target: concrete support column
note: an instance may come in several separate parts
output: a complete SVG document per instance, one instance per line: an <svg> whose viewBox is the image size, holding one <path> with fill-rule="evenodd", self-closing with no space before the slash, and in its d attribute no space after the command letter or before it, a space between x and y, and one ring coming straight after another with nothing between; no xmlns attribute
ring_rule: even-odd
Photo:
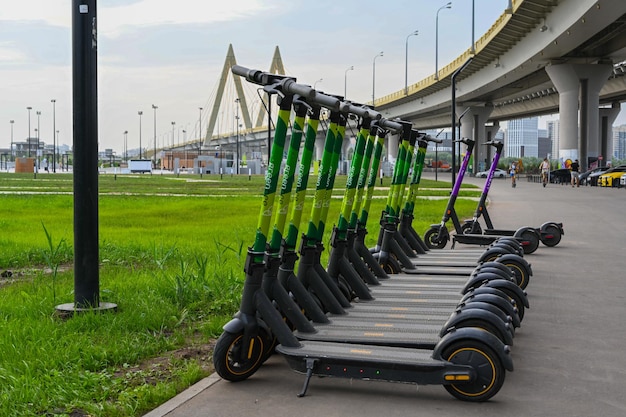
<svg viewBox="0 0 626 417"><path fill-rule="evenodd" d="M587 169L587 161L589 156L596 157L600 154L600 139L597 135L599 131L599 94L601 89L610 75L613 68L611 64L561 64L546 67L546 71L559 92L560 108L560 145L559 156L563 159L579 159L582 170ZM577 112L580 101L580 118L578 121Z"/></svg>
<svg viewBox="0 0 626 417"><path fill-rule="evenodd" d="M391 133L387 135L387 160L391 163L395 163L398 155L399 145L400 139L400 135L396 134L391 134Z"/></svg>
<svg viewBox="0 0 626 417"><path fill-rule="evenodd" d="M603 160L600 165L606 165L606 161L611 160L613 154L612 129L613 124L621 110L621 106L619 102L615 102L611 108L600 108L599 115L600 120L599 125L599 130L598 134L600 145L599 155L603 156Z"/></svg>
<svg viewBox="0 0 626 417"><path fill-rule="evenodd" d="M559 140L560 144L559 155L554 155L564 161L568 159L578 159L578 103L579 81L578 77L572 65L568 64L562 64L560 65L551 65L546 67L546 71L559 93Z"/></svg>
<svg viewBox="0 0 626 417"><path fill-rule="evenodd" d="M319 131L318 133L315 141L313 157L313 161L320 161L322 158L326 138L324 133L322 130L321 134Z"/></svg>
<svg viewBox="0 0 626 417"><path fill-rule="evenodd" d="M484 161L489 156L489 149L483 145L487 140L487 135L485 125L493 110L493 106L471 106L460 121L461 125L461 137L467 137L475 140L475 144L473 154L474 163L472 163L472 172L477 172L476 166L479 161ZM461 115L466 108L457 107L457 114ZM464 153L463 149L460 153Z"/></svg>

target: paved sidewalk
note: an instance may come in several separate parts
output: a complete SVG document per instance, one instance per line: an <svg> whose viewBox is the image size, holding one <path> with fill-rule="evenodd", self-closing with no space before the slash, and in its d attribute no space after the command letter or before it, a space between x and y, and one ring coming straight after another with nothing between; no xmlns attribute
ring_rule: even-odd
<svg viewBox="0 0 626 417"><path fill-rule="evenodd" d="M625 257L626 190L554 185L543 186L519 180L517 188L511 188L509 181L495 179L492 185L489 211L496 228L515 228L527 225L537 227L546 220L564 222L565 235L558 247L550 248L541 245L537 252L525 258L532 263L534 274L527 289L530 305L521 328L517 331L513 350L514 372L508 374L503 388L490 402L472 405L454 399L440 386L420 386L379 382L314 377L306 397L296 398L303 382L303 376L292 372L280 356L275 354L253 377L239 383L230 383L212 375L147 415L153 417L237 416L241 415L310 416L406 416L410 415L452 417L464 416L621 417L626 414L623 383L626 379L625 334L623 323L626 312ZM484 180L470 178L471 183L482 184Z"/></svg>

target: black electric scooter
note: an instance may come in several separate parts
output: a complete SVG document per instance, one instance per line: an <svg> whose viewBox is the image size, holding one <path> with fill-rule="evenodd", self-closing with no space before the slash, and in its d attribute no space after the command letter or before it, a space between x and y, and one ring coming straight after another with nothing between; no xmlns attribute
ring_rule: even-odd
<svg viewBox="0 0 626 417"><path fill-rule="evenodd" d="M456 232L455 237L455 242L478 245L488 245L502 237L498 235L468 234L464 233L461 224L454 208L455 203L469 163L475 142L474 140L467 138L463 138L457 141L466 144L467 149L454 184L449 200L440 224L435 224L430 227L425 234L424 241L430 249L443 249L451 238L446 225L450 219ZM535 229L531 227L522 227L514 232L513 237L521 243L525 254L533 253L537 248L539 244L539 235Z"/></svg>
<svg viewBox="0 0 626 417"><path fill-rule="evenodd" d="M402 348L341 343L298 341L264 292L261 283L265 267L262 250L258 246L266 241L265 223L260 221L261 228L257 232L258 239L250 249L246 264L246 280L240 313L236 318L237 322L227 325L214 354L214 362L220 376L233 381L245 379L254 373L265 357L264 338L260 336L259 316L277 337L280 343L277 350L285 356L292 367L307 374L301 395L305 395L312 374L427 384L442 384L454 397L469 401L485 401L497 393L504 382L506 370L513 371L509 347L485 330L477 328L465 328L454 330L442 337L433 350ZM285 77L280 88L283 93L296 93L316 102L325 101L324 106L336 107L333 100L327 100L312 88L294 83L295 79ZM235 65L232 73L245 77L250 81L263 85L270 84L272 74L251 70ZM264 194L263 207L261 219L271 213L269 197L274 191L270 185ZM272 153L272 164L282 156L282 147L274 146ZM266 184L272 184L274 171L270 169L266 175Z"/></svg>
<svg viewBox="0 0 626 417"><path fill-rule="evenodd" d="M503 229L495 229L488 212L486 203L492 180L499 161L503 146L502 141L491 141L484 144L495 148L494 155L482 193L473 217L474 218L466 220L462 226L462 230L464 234L482 234L493 235L510 236L514 235L516 231ZM539 236L541 242L545 245L551 247L555 246L560 242L564 232L562 223L550 221L543 224L538 228L535 229ZM484 220L486 228L482 230L479 220L482 216Z"/></svg>

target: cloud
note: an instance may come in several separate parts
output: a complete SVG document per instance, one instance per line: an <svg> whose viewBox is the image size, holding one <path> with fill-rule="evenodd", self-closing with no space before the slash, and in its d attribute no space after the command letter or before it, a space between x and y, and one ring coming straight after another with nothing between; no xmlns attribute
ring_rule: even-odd
<svg viewBox="0 0 626 417"><path fill-rule="evenodd" d="M203 24L235 20L260 13L269 13L274 8L270 2L261 0L237 0L235 7L232 2L213 0L107 0L101 0L98 5L98 24L100 33L109 36L120 36L127 28L153 26L167 24ZM72 17L72 0L32 0L13 2L10 8L5 8L0 13L0 21L38 22L47 25L67 28L71 27Z"/></svg>

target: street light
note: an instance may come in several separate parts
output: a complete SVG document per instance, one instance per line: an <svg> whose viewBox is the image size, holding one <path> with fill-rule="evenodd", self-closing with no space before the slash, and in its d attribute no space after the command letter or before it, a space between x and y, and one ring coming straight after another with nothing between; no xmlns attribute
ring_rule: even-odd
<svg viewBox="0 0 626 417"><path fill-rule="evenodd" d="M239 107L240 99L236 97L235 101L236 105L236 117L235 115L236 123L236 173L238 176L239 172L239 158L240 154L239 139Z"/></svg>
<svg viewBox="0 0 626 417"><path fill-rule="evenodd" d="M37 117L37 126L38 126L37 130L37 134L36 153L35 155L36 159L36 165L38 170L40 168L39 157L39 153L40 133L40 119L41 111L37 111L36 113Z"/></svg>
<svg viewBox="0 0 626 417"><path fill-rule="evenodd" d="M11 160L14 160L13 155L14 157L13 144L13 132L14 120L10 120L11 130Z"/></svg>
<svg viewBox="0 0 626 417"><path fill-rule="evenodd" d="M439 8L436 13L436 41L435 50L436 48L435 57L435 66L436 64L435 73L435 80L439 80L438 69L438 20L439 12L443 9L449 9L452 7L452 3L448 2L447 4Z"/></svg>
<svg viewBox="0 0 626 417"><path fill-rule="evenodd" d="M152 108L154 112L154 144L153 148L154 152L154 166L156 170L156 135L157 137L156 128L156 111L158 108L159 107L153 104L152 103Z"/></svg>
<svg viewBox="0 0 626 417"><path fill-rule="evenodd" d="M171 122L172 128L172 147L174 147L175 135L175 121L173 121Z"/></svg>
<svg viewBox="0 0 626 417"><path fill-rule="evenodd" d="M138 111L139 119L139 159L142 159L142 128L141 117L143 113L142 111Z"/></svg>
<svg viewBox="0 0 626 417"><path fill-rule="evenodd" d="M30 144L31 130L30 117L30 113L32 109L33 108L29 106L28 108L27 106L28 114L28 136L27 141L28 153L27 155L30 159L31 155L31 148Z"/></svg>
<svg viewBox="0 0 626 417"><path fill-rule="evenodd" d="M124 133L124 158L127 162L128 158L128 154L127 149L128 151L127 144L127 139L128 131L126 130L122 133Z"/></svg>
<svg viewBox="0 0 626 417"><path fill-rule="evenodd" d="M375 103L375 66L376 58L378 57L382 57L383 55L383 51L382 51L376 55L373 59L373 79L372 98L372 104L374 107Z"/></svg>
<svg viewBox="0 0 626 417"><path fill-rule="evenodd" d="M35 133L35 137L37 138L36 144L35 157L35 173L37 173L38 169L38 146L39 138L38 140L39 135L38 128L36 128L34 129Z"/></svg>
<svg viewBox="0 0 626 417"><path fill-rule="evenodd" d="M316 81L315 82L313 88L316 89L316 85L324 80L322 79L324 78L321 78Z"/></svg>
<svg viewBox="0 0 626 417"><path fill-rule="evenodd" d="M51 100L53 107L53 162L52 167L53 169L53 173L56 173L56 134L55 136L56 128L55 105L56 101L55 99L51 99Z"/></svg>
<svg viewBox="0 0 626 417"><path fill-rule="evenodd" d="M416 30L410 34L406 37L405 48L405 95L408 95L408 41L411 36L416 36L420 33Z"/></svg>
<svg viewBox="0 0 626 417"><path fill-rule="evenodd" d="M199 107L199 136L198 155L202 154L201 153L202 141L202 128L201 124L202 120L202 114L203 108L201 107Z"/></svg>
<svg viewBox="0 0 626 417"><path fill-rule="evenodd" d="M353 70L354 70L354 66L351 66L347 68L344 73L344 98L346 98L347 94L347 72Z"/></svg>

